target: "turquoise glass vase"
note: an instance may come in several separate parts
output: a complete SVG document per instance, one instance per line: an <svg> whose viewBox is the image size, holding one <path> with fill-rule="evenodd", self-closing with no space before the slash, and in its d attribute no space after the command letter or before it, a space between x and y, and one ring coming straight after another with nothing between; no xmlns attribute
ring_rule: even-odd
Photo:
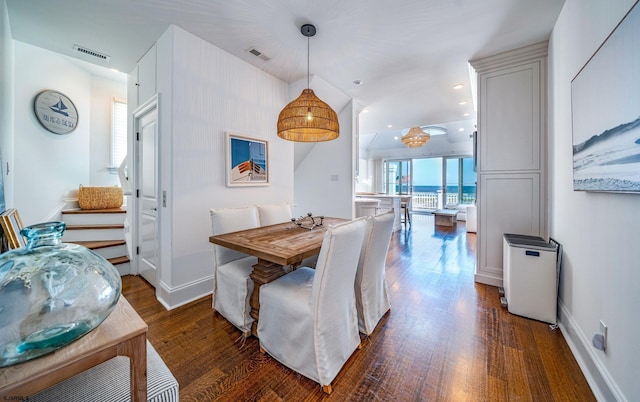
<svg viewBox="0 0 640 402"><path fill-rule="evenodd" d="M104 258L81 245L62 243L61 238L66 227L63 222L48 222L25 227L20 233L27 238L27 247L7 251L0 256L0 368L16 364L50 353L78 339L98 326L113 310L121 294L121 279L115 267Z"/></svg>

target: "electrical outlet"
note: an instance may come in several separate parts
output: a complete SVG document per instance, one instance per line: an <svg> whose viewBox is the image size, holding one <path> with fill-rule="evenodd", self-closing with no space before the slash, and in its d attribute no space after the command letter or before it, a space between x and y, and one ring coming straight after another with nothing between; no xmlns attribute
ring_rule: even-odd
<svg viewBox="0 0 640 402"><path fill-rule="evenodd" d="M603 342L603 346L605 350L607 347L607 327L605 323L601 320L600 321L600 333L602 333L604 338Z"/></svg>

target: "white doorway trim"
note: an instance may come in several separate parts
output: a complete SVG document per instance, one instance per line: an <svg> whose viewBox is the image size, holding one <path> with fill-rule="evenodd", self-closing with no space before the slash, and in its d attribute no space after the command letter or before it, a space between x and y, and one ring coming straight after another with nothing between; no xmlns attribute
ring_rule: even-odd
<svg viewBox="0 0 640 402"><path fill-rule="evenodd" d="M159 94L155 94L132 112L132 134L131 165L132 171L130 175L132 186L132 201L129 215L132 223L131 228L132 255L131 264L131 274L136 275L140 274L140 256L139 252L141 245L139 240L141 232L141 225L139 217L140 207L140 199L138 196L140 188L140 178L141 174L140 170L139 149L140 145L137 139L138 135L137 131L140 119L147 115L155 110L158 115L157 122L158 130L157 141L159 138L159 102ZM155 154L156 164L155 168L156 186L155 191L156 200L160 199L159 189L158 160L159 155L158 142L156 142ZM157 221L155 232L155 251L160 250L160 245L159 226L161 208L158 208ZM156 274L157 282L159 282L160 274L162 265L161 260L161 255L157 251L156 258ZM152 283L156 288L156 294L158 287L158 283Z"/></svg>

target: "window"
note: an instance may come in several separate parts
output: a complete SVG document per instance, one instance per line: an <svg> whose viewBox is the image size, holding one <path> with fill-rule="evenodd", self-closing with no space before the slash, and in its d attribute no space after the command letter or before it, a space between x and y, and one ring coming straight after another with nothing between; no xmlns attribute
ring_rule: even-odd
<svg viewBox="0 0 640 402"><path fill-rule="evenodd" d="M111 168L115 168L117 174L117 169L127 155L127 105L125 101L114 98L112 104L112 114L111 137L111 159L110 157Z"/></svg>

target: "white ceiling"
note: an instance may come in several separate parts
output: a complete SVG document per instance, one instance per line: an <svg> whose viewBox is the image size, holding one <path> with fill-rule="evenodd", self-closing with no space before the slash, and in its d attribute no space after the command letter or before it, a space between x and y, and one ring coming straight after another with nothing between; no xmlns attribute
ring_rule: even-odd
<svg viewBox="0 0 640 402"><path fill-rule="evenodd" d="M125 72L131 72L138 60L170 24L174 24L232 54L289 83L305 78L307 73L307 40L298 29L303 23L313 23L318 33L310 39L310 74L319 76L369 110L360 120L361 145L367 147L402 147L401 143L392 139L410 127L436 124L447 126L451 137L462 126L465 130L458 138L467 138L476 123L467 61L547 39L565 0L222 0L6 0L13 39ZM109 62L96 59L73 50L75 44L112 56ZM271 59L266 61L249 53L249 48L255 48ZM353 86L353 80L363 80L363 85ZM465 84L460 90L453 89L454 84Z"/></svg>

